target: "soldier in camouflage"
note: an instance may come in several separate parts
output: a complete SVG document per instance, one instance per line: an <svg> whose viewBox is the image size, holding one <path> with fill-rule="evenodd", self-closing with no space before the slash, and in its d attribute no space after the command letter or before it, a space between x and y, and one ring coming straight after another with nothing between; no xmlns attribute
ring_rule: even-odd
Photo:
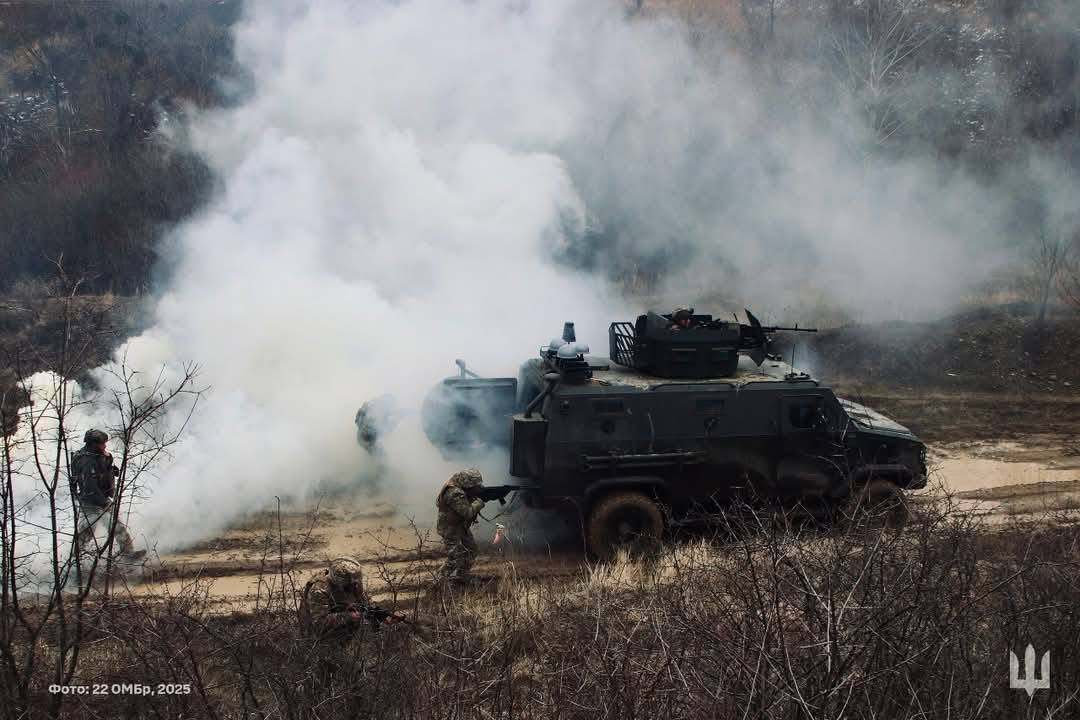
<svg viewBox="0 0 1080 720"><path fill-rule="evenodd" d="M301 631L304 635L316 640L329 640L347 642L357 627L365 620L373 626L380 624L393 624L406 620L403 616L388 611L373 603L363 589L361 567L354 558L340 557L331 561L326 569L315 574L305 584L300 604Z"/></svg>
<svg viewBox="0 0 1080 720"><path fill-rule="evenodd" d="M436 503L438 510L437 530L448 553L447 560L439 574L440 582L462 583L470 579L471 567L477 553L477 546L470 529L485 505L484 501L474 494L483 486L481 472L473 467L453 474L440 490Z"/></svg>
<svg viewBox="0 0 1080 720"><path fill-rule="evenodd" d="M331 561L327 569L313 575L305 585L300 604L301 631L305 636L318 641L330 641L345 645L364 619L363 612L358 608L370 605L370 600L363 589L360 564L352 558L342 557Z"/></svg>
<svg viewBox="0 0 1080 720"><path fill-rule="evenodd" d="M335 680L347 687L353 686L351 672L356 670L349 652L350 644L359 629L366 623L374 628L408 621L405 617L373 604L363 588L361 568L354 558L340 557L330 561L326 569L315 574L305 584L299 606L300 634L313 642L312 649L319 668L318 681L325 686L332 686Z"/></svg>
<svg viewBox="0 0 1080 720"><path fill-rule="evenodd" d="M383 482L387 472L387 459L383 441L388 433L392 432L401 414L392 395L386 394L364 403L356 414L355 419L357 430L357 441L368 453L371 461L361 474L360 481L369 496L376 495L382 491Z"/></svg>
<svg viewBox="0 0 1080 720"><path fill-rule="evenodd" d="M671 321L668 327L669 330L682 330L691 328L693 321L693 310L681 307L676 309L670 314Z"/></svg>
<svg viewBox="0 0 1080 720"><path fill-rule="evenodd" d="M318 681L328 687L341 674L343 667L348 667L346 649L355 632L363 623L363 614L356 606L368 604L369 598L363 590L360 564L352 558L342 557L331 561L326 569L313 575L305 584L299 607L299 615L301 635L315 643L313 648L318 668Z"/></svg>
<svg viewBox="0 0 1080 720"><path fill-rule="evenodd" d="M131 536L126 526L117 519L113 521L113 498L115 491L114 481L119 473L106 447L109 436L101 430L91 429L84 434L84 447L71 456L70 471L73 484L77 492L80 512L77 543L80 554L101 550L95 530L99 524L109 527L111 521L112 535L120 557L129 561L140 561L145 555L145 549L135 553Z"/></svg>

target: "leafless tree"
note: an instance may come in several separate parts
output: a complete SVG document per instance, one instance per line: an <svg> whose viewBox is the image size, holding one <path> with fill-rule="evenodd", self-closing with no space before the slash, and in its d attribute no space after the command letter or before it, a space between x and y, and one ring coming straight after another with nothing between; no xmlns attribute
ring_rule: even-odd
<svg viewBox="0 0 1080 720"><path fill-rule="evenodd" d="M1046 315L1058 289L1062 287L1063 274L1068 264L1069 237L1065 219L1043 221L1038 228L1032 241L1027 248L1026 265L1026 272L1021 280L1024 292L1033 307L1037 324L1041 326L1045 323Z"/></svg>
<svg viewBox="0 0 1080 720"><path fill-rule="evenodd" d="M916 53L934 36L932 26L921 19L917 11L922 5L916 0L864 0L860 2L837 0L833 5L830 42L836 60L834 67L838 80L853 94L871 130L874 142L882 145L916 119L923 108L918 106L918 93L905 93L909 77L914 73Z"/></svg>
<svg viewBox="0 0 1080 720"><path fill-rule="evenodd" d="M1080 232L1073 234L1072 241L1066 249L1061 260L1061 267L1058 277L1058 288L1063 300L1076 309L1080 311Z"/></svg>
<svg viewBox="0 0 1080 720"><path fill-rule="evenodd" d="M0 426L12 431L0 433L0 543L3 557L0 569L0 703L13 718L27 714L42 681L63 686L74 678L87 635L89 617L109 595L115 568L113 546L117 517L128 510L144 484L140 479L176 442L198 397L196 366L185 366L168 377L164 372L148 383L124 362L108 371L111 389L92 401L74 392L73 378L86 368L86 355L97 340L83 336L86 329L76 321L80 277L69 277L57 260L58 285L64 293L52 299L62 304L62 322L57 326L59 350L51 375L19 380L20 397L31 399L28 405L0 402ZM79 548L79 507L69 471L69 447L87 428L71 428L73 413L92 402L104 416L116 418L107 429L119 440L119 468L106 541L97 549ZM57 716L66 697L59 693L48 695L49 715Z"/></svg>

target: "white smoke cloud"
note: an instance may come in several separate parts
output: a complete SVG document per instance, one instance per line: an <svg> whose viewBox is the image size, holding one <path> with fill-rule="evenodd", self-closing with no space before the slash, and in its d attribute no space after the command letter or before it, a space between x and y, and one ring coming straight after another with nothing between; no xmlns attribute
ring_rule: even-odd
<svg viewBox="0 0 1080 720"><path fill-rule="evenodd" d="M967 258L969 244L995 223L972 182L909 162L867 169L854 162L829 128L797 128L769 117L735 58L705 67L688 47L677 23L661 18L631 19L617 0L549 0L530 2L263 0L251 5L236 34L238 59L255 80L252 94L236 107L202 114L189 129L191 141L218 176L221 190L208 207L171 237L170 279L155 309L153 329L128 341L118 354L136 369L196 361L210 390L171 461L163 466L134 524L163 550L194 540L278 495L301 495L326 483L349 483L368 459L356 444L352 416L362 401L389 391L413 408L459 356L484 375L510 374L567 320L577 320L579 338L604 353L607 323L641 311L622 304L604 281L560 263L594 217L622 220L635 247L662 250L675 239L695 250L673 274L669 294L688 302L730 279L749 304L768 298L773 309L798 297L781 293L806 276L833 301L893 310L901 302L930 306L954 297L985 269ZM394 477L426 499L451 470L422 439L413 415L390 440ZM74 423L81 428L114 420L100 407ZM483 468L497 481L506 468L494 460Z"/></svg>
<svg viewBox="0 0 1080 720"><path fill-rule="evenodd" d="M606 339L605 320L614 308L603 287L549 261L562 221L585 212L562 161L550 150L570 128L562 101L543 92L559 79L548 63L551 37L568 17L566 3L521 11L445 2L386 5L320 2L305 12L259 3L238 33L239 54L256 79L255 95L240 107L203 117L192 130L194 142L222 180L222 192L205 212L176 232L176 268L156 311L155 328L122 348L130 365L141 368L179 359L197 360L212 390L139 515L139 525L165 549L189 541L280 494L301 495L315 486L352 481L368 458L356 445L352 417L362 401L388 391L415 408L435 380L454 371L453 358L462 357L483 374L514 374L519 363L572 318L592 339ZM398 481L425 490L423 512L429 512L430 496L451 469L421 437L415 415L390 442ZM506 465L485 467L496 482L506 476Z"/></svg>

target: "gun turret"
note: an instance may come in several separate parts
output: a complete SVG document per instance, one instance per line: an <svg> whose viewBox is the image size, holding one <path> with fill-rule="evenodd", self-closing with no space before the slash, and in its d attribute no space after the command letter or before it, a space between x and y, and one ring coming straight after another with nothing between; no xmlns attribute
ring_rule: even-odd
<svg viewBox="0 0 1080 720"><path fill-rule="evenodd" d="M692 314L689 323L675 328L672 317L649 312L638 317L636 323L614 322L609 329L610 358L613 362L640 370L659 377L686 378L703 378L731 376L737 371L739 355L747 355L756 365L761 365L769 355L770 334L783 331L816 332L815 328L765 326L747 309L748 324L727 320L715 319L710 315Z"/></svg>

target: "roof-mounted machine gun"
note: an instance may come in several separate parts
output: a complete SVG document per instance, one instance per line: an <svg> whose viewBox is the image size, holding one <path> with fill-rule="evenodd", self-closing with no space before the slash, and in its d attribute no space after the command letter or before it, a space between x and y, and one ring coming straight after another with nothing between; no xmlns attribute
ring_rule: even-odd
<svg viewBox="0 0 1080 720"><path fill-rule="evenodd" d="M623 322L612 323L609 330L610 357L613 362L640 370L661 377L703 378L732 376L737 370L739 355L747 355L756 365L761 365L769 355L770 337L773 333L784 331L817 332L812 328L765 326L747 309L748 324L727 320L715 319L710 315L695 314L691 308L678 324L674 316L648 312L638 317L635 323Z"/></svg>
<svg viewBox="0 0 1080 720"><path fill-rule="evenodd" d="M800 328L797 324L793 327L779 326L764 326L749 310L744 308L749 324L740 324L740 351L750 357L755 364L761 365L768 356L771 343L771 336L777 332L817 332L817 328Z"/></svg>

